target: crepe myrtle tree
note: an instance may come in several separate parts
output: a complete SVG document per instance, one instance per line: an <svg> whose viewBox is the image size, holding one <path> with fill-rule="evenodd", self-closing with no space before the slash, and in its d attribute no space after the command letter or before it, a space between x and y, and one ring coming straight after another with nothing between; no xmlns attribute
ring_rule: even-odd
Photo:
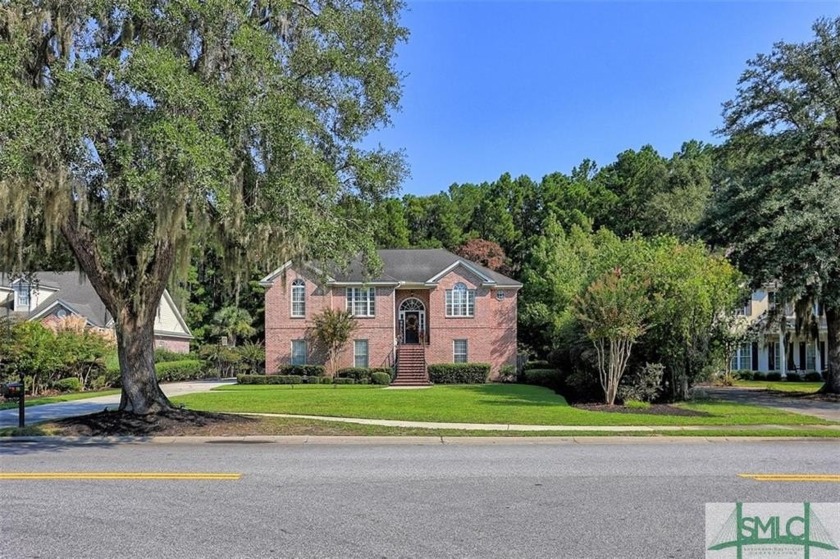
<svg viewBox="0 0 840 559"><path fill-rule="evenodd" d="M721 131L727 138L722 159L725 176L705 226L710 238L725 246L734 262L751 277L756 287L776 280L780 283L780 297L811 313L812 305L801 302L818 301L824 311L827 325L827 376L822 392L840 394L840 219L840 47L840 23L839 19L819 19L813 26L813 41L799 44L777 42L769 54L761 54L749 62L740 79L736 98L724 105L724 125Z"/></svg>
<svg viewBox="0 0 840 559"><path fill-rule="evenodd" d="M397 106L401 90L400 77L392 65L396 47L409 33L399 24L400 0L9 0L0 4L0 262L8 270L24 270L58 245L67 246L114 319L123 389L120 409L143 415L172 408L156 382L153 359L153 328L158 304L167 283L187 272L191 245L199 238L219 245L227 269L236 270L258 261L263 267L292 258L346 261L353 252L375 259L368 225L337 211L346 200L375 200L395 190L404 173L401 154L357 147L367 133L389 122L389 112Z"/></svg>

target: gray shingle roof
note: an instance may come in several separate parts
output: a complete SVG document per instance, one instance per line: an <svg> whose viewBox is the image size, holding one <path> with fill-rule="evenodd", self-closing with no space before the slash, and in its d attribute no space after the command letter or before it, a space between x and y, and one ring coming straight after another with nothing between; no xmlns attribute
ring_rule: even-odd
<svg viewBox="0 0 840 559"><path fill-rule="evenodd" d="M377 251L383 263L382 272L376 277L369 277L364 272L364 268L358 259L352 262L349 269L338 271L329 269L325 270L330 277L338 282L386 282L425 283L457 263L461 263L477 271L499 286L512 287L522 287L520 282L442 249L388 249Z"/></svg>
<svg viewBox="0 0 840 559"><path fill-rule="evenodd" d="M37 272L35 276L40 286L59 290L51 293L46 297L47 292L42 292L42 298L36 308L27 313L19 313L29 316L36 316L58 301L85 317L95 327L106 327L111 318L103 303L89 282L79 272ZM9 276L3 275L0 278L0 285L8 287L11 283Z"/></svg>

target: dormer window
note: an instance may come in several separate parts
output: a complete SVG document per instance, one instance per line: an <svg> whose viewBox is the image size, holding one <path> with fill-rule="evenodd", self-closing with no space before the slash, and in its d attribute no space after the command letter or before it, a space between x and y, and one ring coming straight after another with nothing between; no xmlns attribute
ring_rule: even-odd
<svg viewBox="0 0 840 559"><path fill-rule="evenodd" d="M30 310L31 306L31 284L21 281L19 281L14 285L15 301L14 307L16 311L26 310Z"/></svg>

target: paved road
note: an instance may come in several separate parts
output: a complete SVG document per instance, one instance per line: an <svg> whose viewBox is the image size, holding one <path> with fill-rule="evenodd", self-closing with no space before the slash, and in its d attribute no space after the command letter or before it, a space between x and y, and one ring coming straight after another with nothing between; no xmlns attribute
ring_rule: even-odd
<svg viewBox="0 0 840 559"><path fill-rule="evenodd" d="M0 557L27 558L135 557L140 558L217 558L308 557L325 558L527 557L657 559L704 557L704 504L708 502L840 502L840 483L761 482L736 476L740 473L840 473L836 441L767 442L659 442L649 439L633 443L598 441L590 444L457 442L450 445L397 442L393 444L118 444L59 445L48 443L0 443L0 475L12 472L228 472L242 474L239 480L82 480L0 481Z"/></svg>
<svg viewBox="0 0 840 559"><path fill-rule="evenodd" d="M739 403L765 406L785 411L812 416L831 421L840 422L840 402L818 401L780 396L760 388L750 388L734 387L709 387L704 389L712 398Z"/></svg>
<svg viewBox="0 0 840 559"><path fill-rule="evenodd" d="M27 407L25 411L26 424L30 425L38 422L100 412L107 408L114 409L120 404L120 394L102 396L81 400ZM207 380L160 384L167 397L173 397L185 394L208 391L217 386L235 383L235 380ZM12 409L0 410L0 427L18 427L18 411L16 407Z"/></svg>

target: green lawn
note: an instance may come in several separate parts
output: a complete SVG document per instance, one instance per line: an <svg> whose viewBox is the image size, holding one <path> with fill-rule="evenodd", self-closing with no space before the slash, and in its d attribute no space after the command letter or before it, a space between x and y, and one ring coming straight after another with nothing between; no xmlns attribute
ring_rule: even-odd
<svg viewBox="0 0 840 559"><path fill-rule="evenodd" d="M777 424L792 425L825 424L829 422L816 418L761 407L712 401L678 405L683 408L704 412L710 415L693 417L586 411L569 406L564 398L545 388L523 385L503 384L438 386L420 390L390 390L380 387L364 386L294 385L252 385L219 387L210 392L183 396L173 400L195 410L230 412L273 413L440 422L558 425L753 425Z"/></svg>
<svg viewBox="0 0 840 559"><path fill-rule="evenodd" d="M821 382L797 382L775 381L757 381L735 380L733 385L741 387L762 388L770 390L786 392L809 393L815 393L825 384Z"/></svg>
<svg viewBox="0 0 840 559"><path fill-rule="evenodd" d="M27 397L25 403L25 407L84 399L115 394L118 394L122 391L119 389L81 392L63 394L54 396L38 397ZM5 409L18 408L18 400L13 400L0 403L0 410Z"/></svg>

